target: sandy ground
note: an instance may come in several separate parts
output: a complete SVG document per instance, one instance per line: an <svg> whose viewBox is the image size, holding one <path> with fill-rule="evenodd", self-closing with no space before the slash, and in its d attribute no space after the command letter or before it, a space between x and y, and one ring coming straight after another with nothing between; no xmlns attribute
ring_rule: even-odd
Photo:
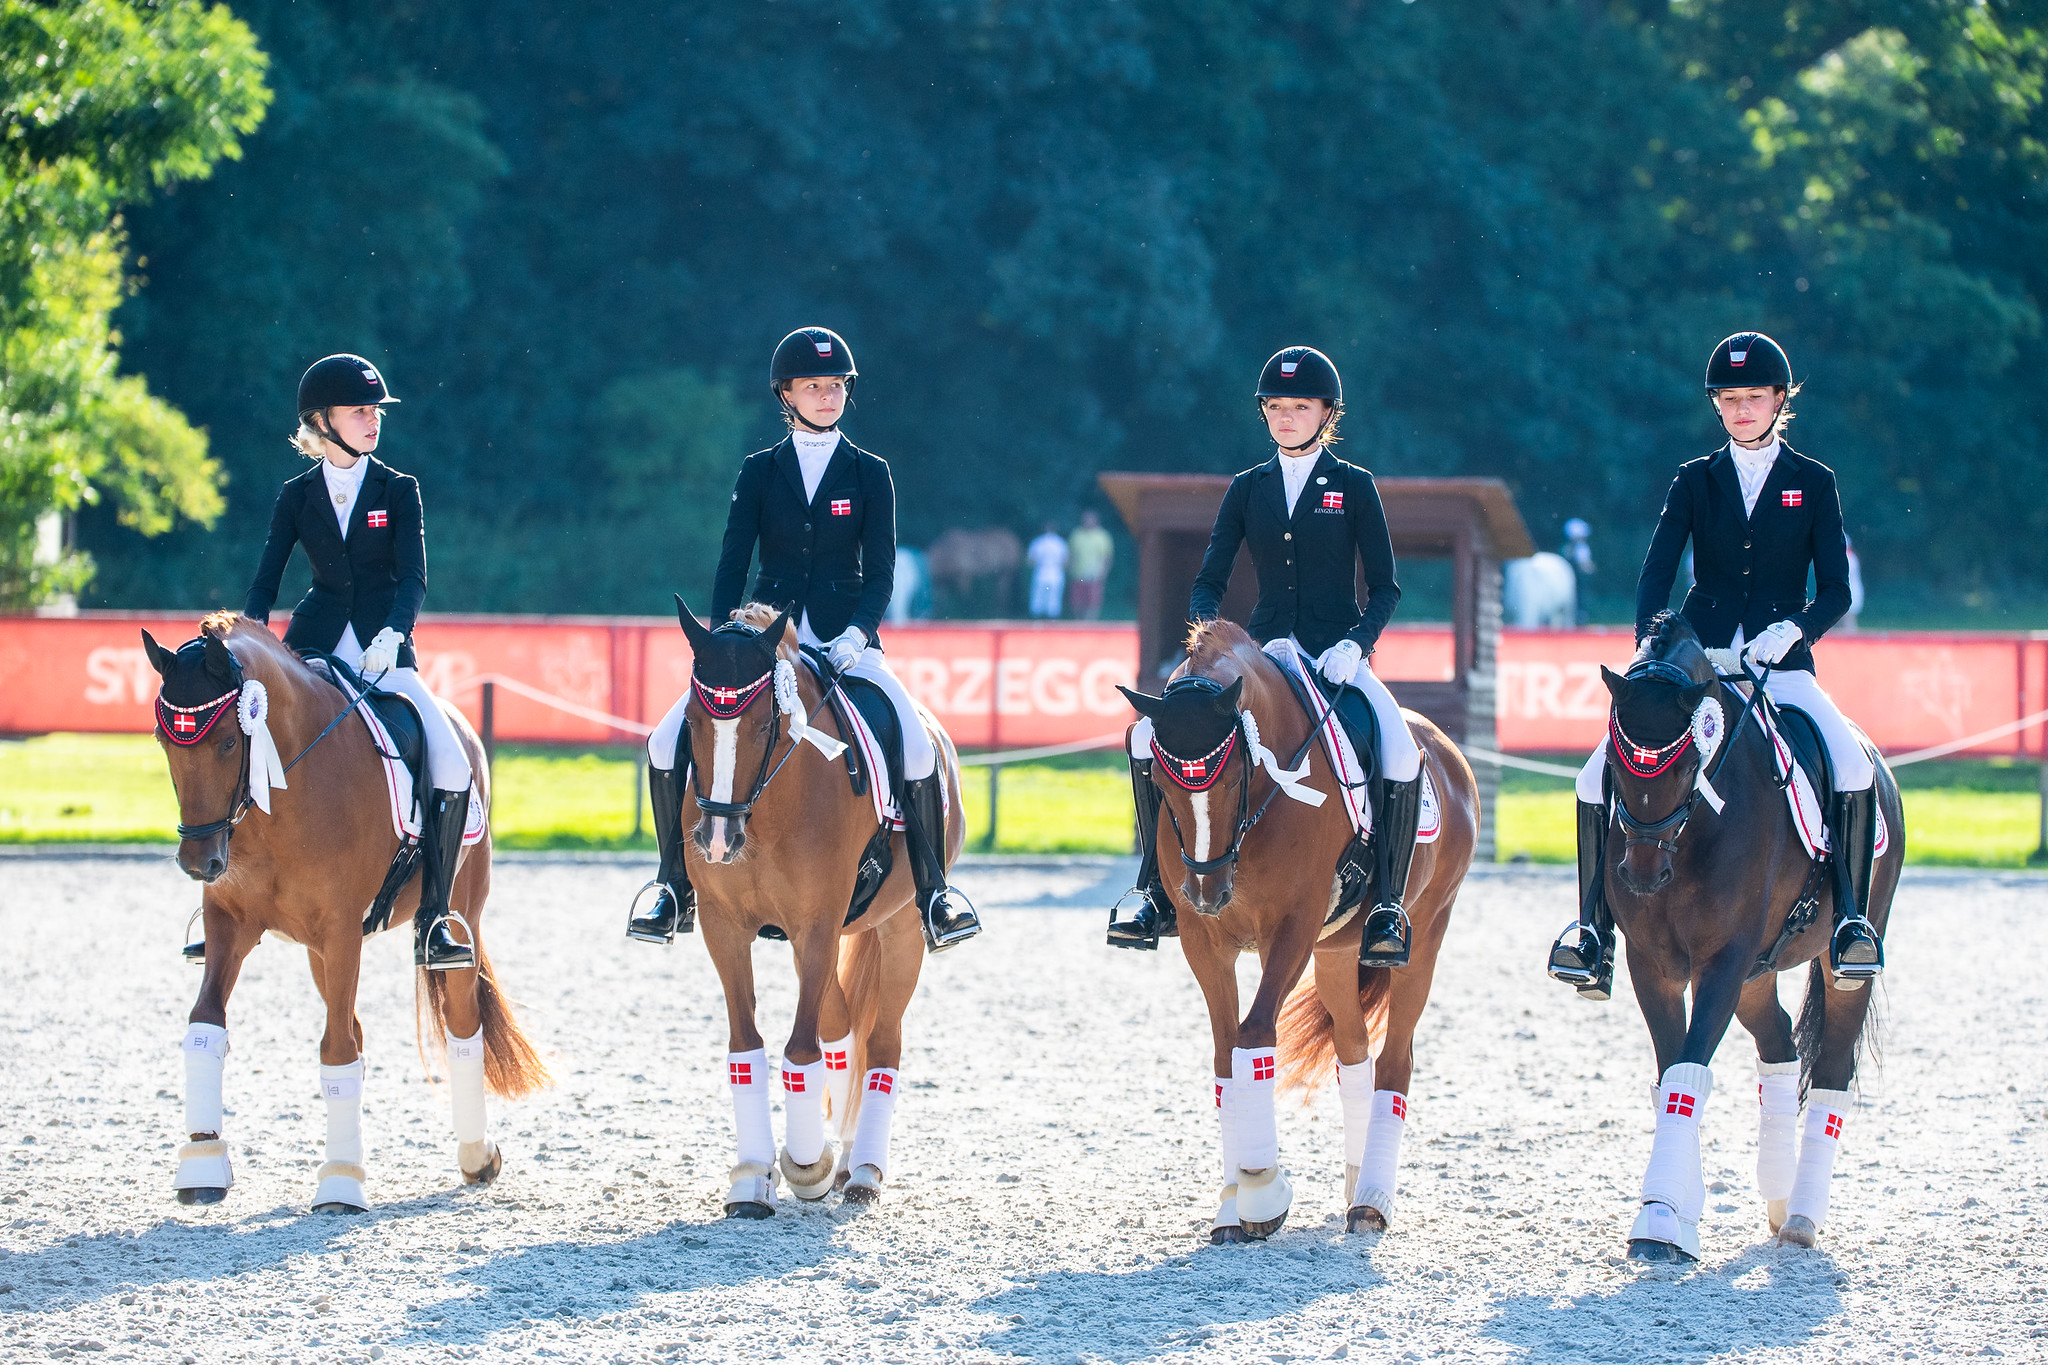
<svg viewBox="0 0 2048 1365"><path fill-rule="evenodd" d="M731 1142L720 990L698 940L660 951L622 938L621 911L646 868L636 863L531 861L501 865L487 936L560 1080L547 1094L493 1113L507 1174L481 1194L459 1187L444 1087L424 1076L412 1039L412 976L396 935L374 944L366 969L371 1216L307 1216L323 1128L315 1084L320 1013L298 949L268 945L252 958L232 1005L227 1091L239 1184L218 1209L182 1210L169 1193L183 1073L176 1042L199 977L175 953L194 888L164 859L0 858L0 1026L16 1040L1 1071L8 1128L0 1140L0 1359L407 1361L444 1359L1133 1361L1172 1360L1896 1360L1969 1354L2048 1360L2043 1086L2048 976L2048 880L1910 873L1892 934L1885 1053L1850 1120L1821 1250L1781 1250L1766 1238L1754 1183L1753 1051L1738 1026L1723 1047L1705 1126L1708 1201L1702 1263L1688 1274L1635 1270L1621 1256L1650 1139L1648 1042L1632 1004L1589 1007L1541 976L1540 955L1571 897L1556 871L1487 871L1467 884L1422 1031L1396 1227L1381 1238L1343 1235L1336 1096L1282 1112L1282 1153L1298 1184L1290 1225L1267 1245L1212 1248L1199 1239L1213 1205L1215 1156L1199 995L1177 952L1115 954L1101 944L1102 907L1129 875L1126 860L981 863L962 872L990 924L984 939L929 963L911 1016L889 1194L876 1211L794 1207L765 1224L720 1219ZM779 1038L793 997L782 945L762 945L764 1033Z"/></svg>

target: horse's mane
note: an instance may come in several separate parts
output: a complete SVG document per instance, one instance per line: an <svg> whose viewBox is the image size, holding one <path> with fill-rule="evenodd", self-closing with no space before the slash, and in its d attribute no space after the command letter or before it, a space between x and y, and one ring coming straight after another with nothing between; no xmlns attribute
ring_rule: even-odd
<svg viewBox="0 0 2048 1365"><path fill-rule="evenodd" d="M1237 624L1220 616L1191 625L1185 643L1191 672L1198 672L1206 669L1222 657L1244 647L1257 648L1249 634Z"/></svg>
<svg viewBox="0 0 2048 1365"><path fill-rule="evenodd" d="M200 621L200 634L220 639L225 643L233 639L247 640L258 649L266 650L277 662L304 665L298 655L286 647L269 628L233 610L218 610L206 614Z"/></svg>
<svg viewBox="0 0 2048 1365"><path fill-rule="evenodd" d="M1653 616L1630 666L1652 660L1662 660L1678 665L1702 681L1709 680L1714 672L1710 657L1691 623L1680 613L1665 608Z"/></svg>
<svg viewBox="0 0 2048 1365"><path fill-rule="evenodd" d="M765 603L754 601L742 605L731 613L731 620L752 626L765 632L782 613L781 609ZM776 642L778 647L795 645L796 622L793 618L785 628L784 640Z"/></svg>

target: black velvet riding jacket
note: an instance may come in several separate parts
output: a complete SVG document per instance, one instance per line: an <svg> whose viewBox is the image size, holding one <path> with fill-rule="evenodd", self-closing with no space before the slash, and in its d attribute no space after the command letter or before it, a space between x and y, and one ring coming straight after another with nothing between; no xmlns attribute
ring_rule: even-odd
<svg viewBox="0 0 2048 1365"><path fill-rule="evenodd" d="M1319 453L1290 517L1279 456L1237 475L1227 490L1191 594L1190 616L1197 621L1217 616L1240 545L1248 545L1258 580L1259 596L1247 629L1261 643L1292 634L1312 656L1348 636L1371 655L1400 598L1389 529L1373 477L1366 469L1334 458L1326 449ZM1362 560L1369 597L1362 611L1356 597L1356 567Z"/></svg>
<svg viewBox="0 0 2048 1365"><path fill-rule="evenodd" d="M744 602L746 573L758 542L761 566L752 598L790 612L797 621L808 611L813 634L827 642L853 624L862 628L872 645L879 645L879 624L892 596L896 550L895 499L888 463L842 436L817 484L815 495L806 501L799 459L791 439L746 457L735 485L714 584L710 620L720 622Z"/></svg>
<svg viewBox="0 0 2048 1365"><path fill-rule="evenodd" d="M1781 671L1815 671L1810 647L1845 614L1851 603L1847 541L1835 475L1830 468L1782 444L1751 513L1746 512L1734 460L1726 448L1681 466L1670 489L1639 577L1636 611L1638 636L1668 603L1687 540L1693 544L1695 582L1680 610L1708 647L1727 648L1739 627L1748 641L1776 622L1789 619L1801 628L1803 639L1776 668ZM1807 597L1809 567L1816 587L1812 599Z"/></svg>
<svg viewBox="0 0 2048 1365"><path fill-rule="evenodd" d="M284 642L294 649L331 652L351 625L360 645L367 647L379 630L389 627L405 638L398 655L398 667L417 667L411 636L426 593L426 568L421 497L417 480L367 456L369 465L352 509L348 535L343 538L319 462L284 484L278 496L259 567L246 597L243 615L266 623L295 543L304 545L312 572L312 586L294 609Z"/></svg>

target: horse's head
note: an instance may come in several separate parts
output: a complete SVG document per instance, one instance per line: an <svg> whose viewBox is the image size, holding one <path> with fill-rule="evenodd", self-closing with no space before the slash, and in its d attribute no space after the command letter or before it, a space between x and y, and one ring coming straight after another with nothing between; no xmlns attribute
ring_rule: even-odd
<svg viewBox="0 0 2048 1365"><path fill-rule="evenodd" d="M701 814L692 839L708 862L724 864L735 860L745 846L747 817L771 770L770 763L779 740L776 672L781 648L789 641L789 614L784 611L764 626L755 619L767 616L766 609L748 608L743 617L709 629L700 624L678 595L677 613L694 655L690 697L685 714L692 784Z"/></svg>
<svg viewBox="0 0 2048 1365"><path fill-rule="evenodd" d="M1164 794L1164 805L1176 832L1186 873L1182 889L1189 904L1198 912L1212 917L1220 914L1232 898L1240 828L1249 805L1251 769L1238 708L1245 681L1240 676L1226 685L1205 675L1191 674L1173 680L1159 697L1120 687L1133 707L1151 722L1152 780ZM1140 836L1154 838L1155 831L1146 830Z"/></svg>
<svg viewBox="0 0 2048 1365"><path fill-rule="evenodd" d="M243 681L242 664L219 636L209 632L184 643L175 651L164 650L145 629L141 633L147 658L163 680L155 707L157 738L166 755L179 806L181 836L177 861L188 876L210 884L227 870L230 821L242 799L247 771L246 742L236 713Z"/></svg>
<svg viewBox="0 0 2048 1365"><path fill-rule="evenodd" d="M1601 669L1614 703L1610 714L1609 767L1613 775L1615 800L1626 844L1616 870L1623 887L1639 896L1656 893L1672 880L1675 843L1691 811L1695 784L1704 760L1694 723L1704 701L1718 689L1714 669L1692 628L1681 615L1661 612L1625 676ZM1718 715L1703 722L1715 747L1726 723Z"/></svg>

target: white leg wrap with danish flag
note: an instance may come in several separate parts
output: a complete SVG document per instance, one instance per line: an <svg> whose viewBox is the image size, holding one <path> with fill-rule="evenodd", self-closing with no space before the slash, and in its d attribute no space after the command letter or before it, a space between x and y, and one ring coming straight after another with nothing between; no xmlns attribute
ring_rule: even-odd
<svg viewBox="0 0 2048 1365"><path fill-rule="evenodd" d="M219 1025L190 1024L182 1044L186 1077L184 1102L186 1135L205 1134L220 1135L223 1123L223 1077L225 1060L229 1050L227 1030Z"/></svg>
<svg viewBox="0 0 2048 1365"><path fill-rule="evenodd" d="M1235 1183L1237 1171L1237 1153L1234 1138L1234 1107L1230 1093L1231 1081L1229 1077L1213 1077L1214 1107L1218 1117L1222 1170L1222 1184L1227 1186Z"/></svg>
<svg viewBox="0 0 2048 1365"><path fill-rule="evenodd" d="M728 1081L733 1105L738 1162L772 1166L776 1156L770 1109L769 1068L765 1048L748 1052L728 1054Z"/></svg>
<svg viewBox="0 0 2048 1365"><path fill-rule="evenodd" d="M1361 1166L1366 1148L1368 1130L1373 1118L1374 1106L1374 1061L1370 1057L1356 1065L1337 1064L1338 1087L1344 1127L1344 1158L1347 1169L1354 1171Z"/></svg>
<svg viewBox="0 0 2048 1365"><path fill-rule="evenodd" d="M834 1136L843 1142L851 1135L846 1132L845 1121L851 1098L851 1074L849 1070L853 1038L850 1034L840 1040L822 1043L823 1085L830 1113Z"/></svg>
<svg viewBox="0 0 2048 1365"><path fill-rule="evenodd" d="M1806 1217L1818 1228L1824 1225L1828 1208L1832 1170L1851 1099L1848 1091L1814 1088L1809 1091L1796 1175L1788 1204L1788 1215Z"/></svg>
<svg viewBox="0 0 2048 1365"><path fill-rule="evenodd" d="M1278 1166L1278 1142L1275 1109L1276 1061L1273 1047L1237 1048L1232 1051L1233 1077L1226 1095L1226 1108L1231 1113L1232 1138L1239 1170L1264 1170Z"/></svg>
<svg viewBox="0 0 2048 1365"><path fill-rule="evenodd" d="M785 1149L790 1158L801 1165L809 1166L817 1162L824 1150L824 1092L826 1071L823 1059L807 1064L794 1064L785 1059L782 1067L785 1113Z"/></svg>
<svg viewBox="0 0 2048 1365"><path fill-rule="evenodd" d="M1660 1203L1668 1206L1682 1223L1696 1227L1703 1210L1705 1192L1701 1164L1700 1123L1712 1085L1712 1073L1706 1065L1675 1064L1664 1073L1659 1086L1660 1101L1651 1157L1641 1188L1642 1203Z"/></svg>
<svg viewBox="0 0 2048 1365"><path fill-rule="evenodd" d="M1758 1191L1766 1201L1786 1200L1792 1192L1798 1157L1798 1123L1799 1111L1798 1080L1800 1063L1796 1060L1780 1063L1758 1062L1760 1113L1757 1167Z"/></svg>
<svg viewBox="0 0 2048 1365"><path fill-rule="evenodd" d="M887 1175L890 1135L900 1071L893 1068L872 1068L864 1073L861 1106L848 1169L867 1164Z"/></svg>
<svg viewBox="0 0 2048 1365"><path fill-rule="evenodd" d="M1380 1090L1373 1093L1370 1123L1355 1188L1351 1195L1351 1205L1370 1205L1391 1222L1397 1182L1399 1150L1404 1133L1408 1107L1405 1095L1394 1090Z"/></svg>

